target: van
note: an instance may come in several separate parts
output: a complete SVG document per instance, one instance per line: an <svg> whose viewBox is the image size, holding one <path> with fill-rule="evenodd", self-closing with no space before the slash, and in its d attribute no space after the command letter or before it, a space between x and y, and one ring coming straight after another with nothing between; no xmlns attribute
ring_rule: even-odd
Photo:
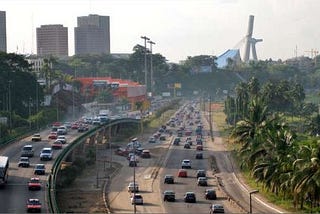
<svg viewBox="0 0 320 214"><path fill-rule="evenodd" d="M34 156L34 152L33 147L32 145L25 145L22 149L21 153L21 157L32 157Z"/></svg>

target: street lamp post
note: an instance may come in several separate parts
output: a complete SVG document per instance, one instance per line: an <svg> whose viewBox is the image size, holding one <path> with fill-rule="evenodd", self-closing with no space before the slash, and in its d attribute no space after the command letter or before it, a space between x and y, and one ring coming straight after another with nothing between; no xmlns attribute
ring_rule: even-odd
<svg viewBox="0 0 320 214"><path fill-rule="evenodd" d="M74 78L72 84L72 119L75 120L75 96L74 92L75 88L75 84L74 84L76 76L76 68L75 66L74 73Z"/></svg>
<svg viewBox="0 0 320 214"><path fill-rule="evenodd" d="M39 83L37 81L36 86L36 114L38 114L39 110L39 85L38 87ZM39 124L38 115L36 118L37 128L38 131L39 129Z"/></svg>
<svg viewBox="0 0 320 214"><path fill-rule="evenodd" d="M249 192L249 211L250 209L249 213L252 214L252 194L258 193L260 191L256 190L253 190Z"/></svg>
<svg viewBox="0 0 320 214"><path fill-rule="evenodd" d="M144 41L144 49L145 47L144 54L144 66L145 78L145 82L146 90L148 91L147 76L147 51L146 44L147 40L149 40L151 39L145 36L141 36L141 37Z"/></svg>
<svg viewBox="0 0 320 214"><path fill-rule="evenodd" d="M156 43L150 40L147 42L150 43L150 83L151 81L150 87L151 93L153 97L154 90L154 86L153 73L153 68L152 53L152 45L153 45Z"/></svg>
<svg viewBox="0 0 320 214"><path fill-rule="evenodd" d="M12 125L12 110L11 95L11 85L12 81L10 79L8 82L8 99L9 103L8 101L9 105L9 115L10 119L9 117L9 123L10 131L11 133Z"/></svg>

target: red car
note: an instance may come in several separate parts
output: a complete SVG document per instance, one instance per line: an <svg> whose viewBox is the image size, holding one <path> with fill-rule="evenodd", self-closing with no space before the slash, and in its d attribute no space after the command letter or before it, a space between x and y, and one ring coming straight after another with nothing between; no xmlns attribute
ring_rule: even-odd
<svg viewBox="0 0 320 214"><path fill-rule="evenodd" d="M178 177L187 177L187 171L183 169L180 169L178 172Z"/></svg>
<svg viewBox="0 0 320 214"><path fill-rule="evenodd" d="M201 151L203 150L203 146L201 145L197 145L196 148L196 150Z"/></svg>
<svg viewBox="0 0 320 214"><path fill-rule="evenodd" d="M71 129L78 129L79 127L79 123L74 123L71 125Z"/></svg>
<svg viewBox="0 0 320 214"><path fill-rule="evenodd" d="M41 212L41 203L39 199L35 199L31 198L33 199L28 199L27 204L27 212Z"/></svg>
<svg viewBox="0 0 320 214"><path fill-rule="evenodd" d="M63 145L63 144L60 140L56 140L52 145L51 148L54 149L62 149Z"/></svg>
<svg viewBox="0 0 320 214"><path fill-rule="evenodd" d="M51 132L48 137L48 139L57 139L57 132Z"/></svg>
<svg viewBox="0 0 320 214"><path fill-rule="evenodd" d="M32 177L28 183L28 189L31 190L40 190L41 188L41 183L39 178L35 177L33 177L33 179Z"/></svg>

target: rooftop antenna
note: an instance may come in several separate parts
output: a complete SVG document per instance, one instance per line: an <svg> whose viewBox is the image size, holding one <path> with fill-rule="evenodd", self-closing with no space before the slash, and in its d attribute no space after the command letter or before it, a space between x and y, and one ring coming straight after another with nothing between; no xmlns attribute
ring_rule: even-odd
<svg viewBox="0 0 320 214"><path fill-rule="evenodd" d="M250 47L252 51L252 56L254 61L258 60L257 59L256 47L255 46L257 42L261 42L264 40L260 39L256 39L252 37L253 32L254 16L252 15L249 16L248 29L247 34L245 38L245 43L244 58L244 62L248 62L250 57Z"/></svg>

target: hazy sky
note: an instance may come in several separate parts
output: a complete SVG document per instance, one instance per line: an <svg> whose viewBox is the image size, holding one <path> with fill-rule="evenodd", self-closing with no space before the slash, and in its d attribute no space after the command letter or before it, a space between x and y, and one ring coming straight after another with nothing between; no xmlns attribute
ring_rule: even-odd
<svg viewBox="0 0 320 214"><path fill-rule="evenodd" d="M69 55L74 55L74 30L78 16L85 16L89 14L94 14L110 16L111 48L111 53L131 53L133 47L137 44L144 44L140 36L146 36L156 43L153 47L153 52L163 54L170 62L177 62L184 59L188 56L207 54L218 56L228 49L238 48L242 49L243 45L238 44L246 34L249 14L255 16L253 38L262 38L263 42L256 44L258 59L285 59L293 57L297 46L297 55L312 56L307 51L320 49L320 0L0 0L0 9L7 12L7 40L8 52L16 52L24 54L36 53L36 28L46 24L62 24L68 28L69 40Z"/></svg>

